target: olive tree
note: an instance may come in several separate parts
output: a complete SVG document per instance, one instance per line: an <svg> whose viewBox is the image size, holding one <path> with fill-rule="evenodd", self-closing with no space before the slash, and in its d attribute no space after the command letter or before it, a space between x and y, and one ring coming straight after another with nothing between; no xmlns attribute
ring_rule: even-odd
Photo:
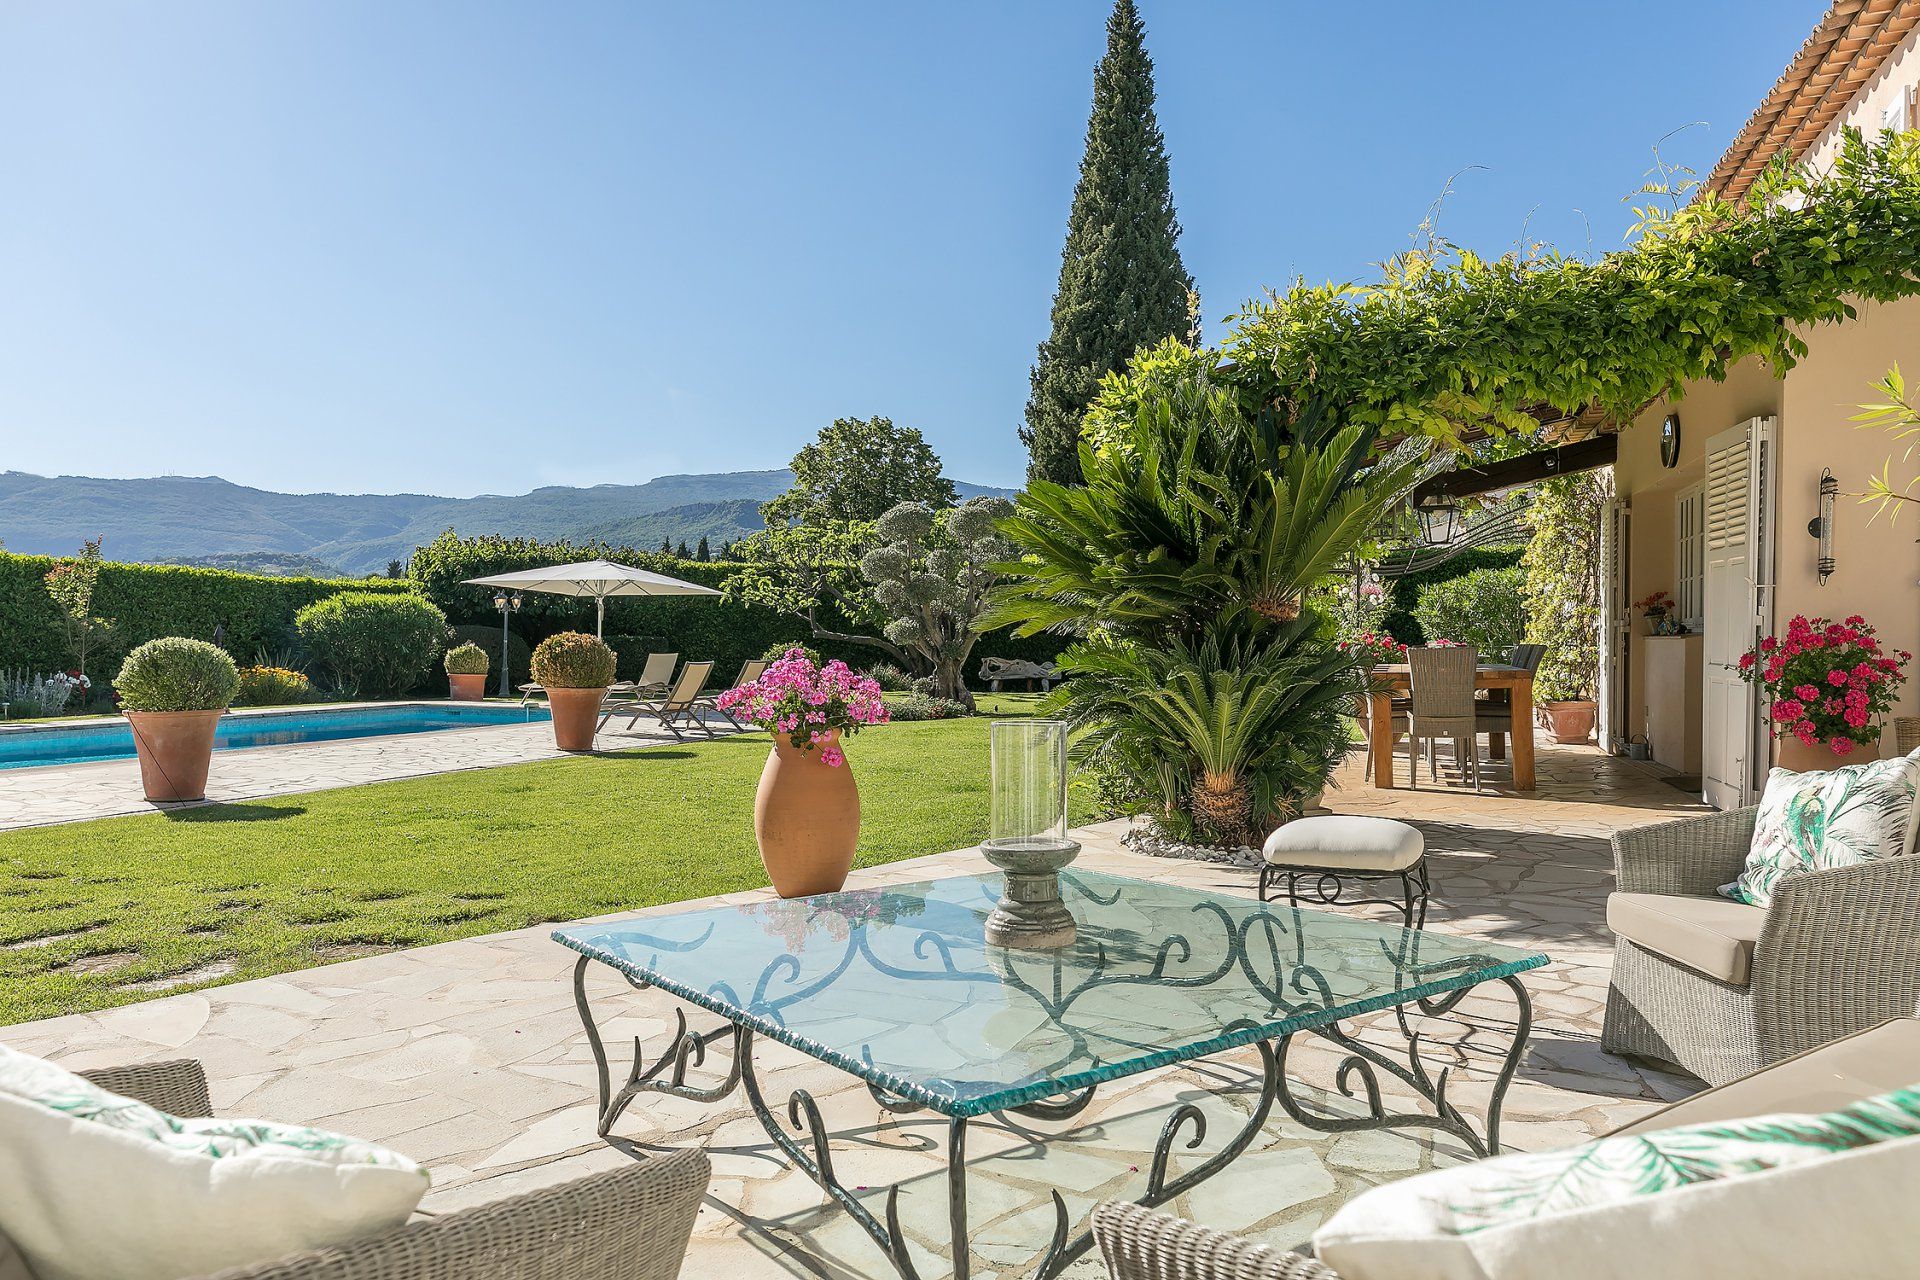
<svg viewBox="0 0 1920 1280"><path fill-rule="evenodd" d="M1012 514L1012 504L1002 498L980 497L941 512L919 502L900 503L881 516L875 528L880 543L861 558L860 569L876 604L888 620L883 629L886 639L915 659L915 666L931 674L937 695L974 705L964 682L964 667L980 636L990 593L1000 578L994 567L1011 559L1014 547L999 532L998 523Z"/></svg>

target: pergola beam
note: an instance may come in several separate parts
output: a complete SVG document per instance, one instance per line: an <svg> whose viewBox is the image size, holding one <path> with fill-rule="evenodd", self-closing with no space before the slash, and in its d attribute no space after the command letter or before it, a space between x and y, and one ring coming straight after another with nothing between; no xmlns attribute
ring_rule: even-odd
<svg viewBox="0 0 1920 1280"><path fill-rule="evenodd" d="M1412 500L1416 507L1435 496L1458 499L1515 487L1563 475L1587 471L1612 464L1617 458L1619 438L1617 434L1604 434L1574 443L1558 446L1487 464L1443 473L1423 483L1413 491Z"/></svg>

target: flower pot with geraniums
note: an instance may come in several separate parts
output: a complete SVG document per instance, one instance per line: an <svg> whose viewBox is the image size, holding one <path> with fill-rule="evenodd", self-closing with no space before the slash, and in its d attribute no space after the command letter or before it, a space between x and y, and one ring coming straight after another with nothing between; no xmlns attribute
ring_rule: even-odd
<svg viewBox="0 0 1920 1280"><path fill-rule="evenodd" d="M1641 611L1648 625L1648 634L1654 636L1681 635L1687 634L1687 628L1674 613L1676 606L1669 593L1664 591L1656 591L1632 607Z"/></svg>
<svg viewBox="0 0 1920 1280"><path fill-rule="evenodd" d="M721 694L719 708L773 733L774 740L756 795L754 821L761 857L775 889L783 899L839 891L850 869L858 836L860 813L858 790L840 742L865 726L885 723L889 718L878 684L836 660L819 665L797 646L769 666L759 679Z"/></svg>
<svg viewBox="0 0 1920 1280"><path fill-rule="evenodd" d="M1859 749L1877 745L1883 716L1894 707L1906 676L1902 668L1913 656L1905 651L1885 651L1878 640L1875 629L1857 614L1837 623L1825 618L1796 615L1783 635L1765 637L1738 661L1742 678L1762 691L1767 702L1764 712L1781 744L1779 765L1800 771L1831 768Z"/></svg>
<svg viewBox="0 0 1920 1280"><path fill-rule="evenodd" d="M592 750L597 722L606 693L616 674L616 654L603 641L580 632L563 632L546 638L532 653L531 668L534 681L544 687L550 707L556 745L563 751L583 752Z"/></svg>
<svg viewBox="0 0 1920 1280"><path fill-rule="evenodd" d="M475 643L465 642L448 650L444 659L444 665L449 678L450 696L451 700L484 701L485 688L490 668L490 659L487 653Z"/></svg>
<svg viewBox="0 0 1920 1280"><path fill-rule="evenodd" d="M234 698L240 681L232 657L213 644L182 637L163 637L141 644L126 657L114 685L133 732L146 799L159 802L204 800L217 721Z"/></svg>

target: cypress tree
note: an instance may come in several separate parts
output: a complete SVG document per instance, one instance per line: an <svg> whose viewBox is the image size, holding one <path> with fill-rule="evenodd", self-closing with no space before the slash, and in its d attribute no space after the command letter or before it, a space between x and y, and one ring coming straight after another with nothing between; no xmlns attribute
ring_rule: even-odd
<svg viewBox="0 0 1920 1280"><path fill-rule="evenodd" d="M695 559L700 562L709 562L711 558L710 548L707 536L702 535L698 541L695 550Z"/></svg>
<svg viewBox="0 0 1920 1280"><path fill-rule="evenodd" d="M1095 71L1093 100L1079 180L1076 186L1052 313L1051 335L1039 347L1021 439L1030 449L1029 477L1076 485L1081 479L1077 450L1082 419L1103 375L1123 368L1136 349L1175 336L1189 337L1192 283L1175 245L1180 231L1171 197L1168 158L1155 114L1152 64L1144 45L1144 27L1133 0L1117 0L1107 25L1108 49Z"/></svg>

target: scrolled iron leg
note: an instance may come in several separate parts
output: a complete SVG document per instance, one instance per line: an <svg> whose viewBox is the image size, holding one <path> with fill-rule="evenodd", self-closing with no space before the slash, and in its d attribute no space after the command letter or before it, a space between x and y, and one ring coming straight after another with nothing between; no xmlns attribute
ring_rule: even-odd
<svg viewBox="0 0 1920 1280"><path fill-rule="evenodd" d="M1282 1072L1278 1101L1290 1118L1308 1128L1329 1133L1391 1129L1434 1129L1454 1136L1479 1158L1498 1153L1502 1103L1525 1051L1532 1024L1531 1001L1522 983L1514 975L1497 979L1512 992L1518 1009L1514 1037L1495 1077L1483 1126L1479 1131L1448 1099L1451 1067L1431 1075L1420 1055L1422 1038L1417 1031L1408 1037L1407 1063L1396 1062L1377 1049L1359 1042L1335 1024L1310 1030L1346 1052L1336 1071L1335 1087L1344 1097L1356 1098L1355 1083L1364 1095L1365 1115L1339 1116L1317 1111L1294 1094L1285 1077L1285 1063L1291 1038L1280 1040L1279 1055ZM1432 1105L1433 1113L1389 1111L1383 1101L1379 1073L1385 1071ZM1451 1011L1473 988L1467 988L1436 1000L1420 1000L1420 1011L1431 1015Z"/></svg>
<svg viewBox="0 0 1920 1280"><path fill-rule="evenodd" d="M585 973L591 958L582 954L574 968L574 994L576 1009L584 1026L595 1061L598 1087L597 1136L605 1138L636 1096L652 1091L704 1102L715 1102L729 1095L740 1083L740 1048L735 1027L729 1023L702 1034L689 1031L684 1012L675 1007L676 1031L664 1053L647 1067L639 1038L635 1038L629 1075L618 1091L613 1090L608 1056L585 993ZM734 1059L725 1078L710 1087L686 1084L688 1067L704 1065L708 1046L723 1038L735 1038Z"/></svg>

